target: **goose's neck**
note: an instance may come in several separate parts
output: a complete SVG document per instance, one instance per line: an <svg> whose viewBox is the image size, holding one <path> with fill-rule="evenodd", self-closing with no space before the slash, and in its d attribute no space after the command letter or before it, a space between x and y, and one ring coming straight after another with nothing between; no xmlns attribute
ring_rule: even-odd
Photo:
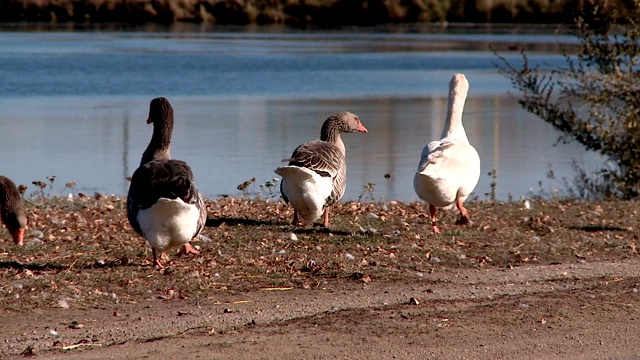
<svg viewBox="0 0 640 360"><path fill-rule="evenodd" d="M462 122L462 115L467 94L464 90L454 88L450 91L448 104L447 115L444 128L442 135L442 138L447 137L454 137L459 139L468 141Z"/></svg>
<svg viewBox="0 0 640 360"><path fill-rule="evenodd" d="M173 127L172 124L166 123L158 124L154 123L154 128L151 140L143 154L140 165L143 165L154 160L168 160L171 158L170 153L170 145Z"/></svg>
<svg viewBox="0 0 640 360"><path fill-rule="evenodd" d="M322 128L321 133L321 140L324 141L329 142L335 145L340 149L343 154L346 152L344 143L340 135L341 131L335 123L329 122L325 122Z"/></svg>

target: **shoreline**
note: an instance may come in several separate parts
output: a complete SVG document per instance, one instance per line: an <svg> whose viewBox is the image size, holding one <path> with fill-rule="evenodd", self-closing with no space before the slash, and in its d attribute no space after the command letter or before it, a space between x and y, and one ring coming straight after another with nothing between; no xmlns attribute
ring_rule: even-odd
<svg viewBox="0 0 640 360"><path fill-rule="evenodd" d="M0 23L99 24L115 23L136 25L153 23L166 25L180 23L231 25L263 25L276 24L302 28L317 27L368 26L381 24L434 23L442 22L459 23L516 23L549 24L571 23L573 18L572 2L566 0L556 1L540 0L533 2L518 0L505 0L473 3L459 0L447 3L424 1L368 1L356 2L351 0L295 1L272 2L257 0L162 0L156 1L132 0L127 1L97 0L82 1L66 0L57 1L49 0L10 0L0 3Z"/></svg>

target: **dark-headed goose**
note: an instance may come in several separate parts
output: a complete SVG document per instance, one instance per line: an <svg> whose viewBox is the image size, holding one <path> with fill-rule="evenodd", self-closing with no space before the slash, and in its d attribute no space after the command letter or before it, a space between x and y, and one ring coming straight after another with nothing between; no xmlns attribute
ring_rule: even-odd
<svg viewBox="0 0 640 360"><path fill-rule="evenodd" d="M173 108L167 99L162 97L151 100L147 124L153 124L153 134L150 142L143 154L138 168L132 177L127 200L127 213L129 222L136 232L144 238L152 248L154 265L163 268L158 256L158 252L162 253L171 248L182 246L182 254L199 253L188 243L198 235L204 226L207 214L206 206L197 188L192 171L185 161L170 159L170 144L174 122Z"/></svg>
<svg viewBox="0 0 640 360"><path fill-rule="evenodd" d="M282 177L281 192L284 200L294 208L293 225L300 225L300 219L311 223L323 215L323 226L329 226L329 207L339 201L344 194L346 187L346 173L345 146L341 138L340 133L361 132L368 132L357 115L347 112L340 112L329 117L322 126L320 140L308 142L297 147L290 158L282 160L289 162L288 166L278 167L274 172Z"/></svg>
<svg viewBox="0 0 640 360"><path fill-rule="evenodd" d="M463 74L454 74L450 82L447 117L441 139L431 142L423 149L418 169L414 179L414 188L418 196L429 204L429 208L433 231L440 234L436 216L437 208L446 207L455 203L462 216L456 223L461 225L470 223L468 213L462 203L474 189L478 182L480 174L480 159L476 150L469 142L462 123L462 114L469 87L469 83Z"/></svg>
<svg viewBox="0 0 640 360"><path fill-rule="evenodd" d="M20 246L24 245L24 235L27 223L26 213L21 195L16 186L9 178L0 175L0 217L2 222L10 233L15 244Z"/></svg>

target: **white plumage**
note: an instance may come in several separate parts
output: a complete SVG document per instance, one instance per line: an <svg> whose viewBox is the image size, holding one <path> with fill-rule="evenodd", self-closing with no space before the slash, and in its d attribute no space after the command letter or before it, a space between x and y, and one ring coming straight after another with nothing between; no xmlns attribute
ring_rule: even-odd
<svg viewBox="0 0 640 360"><path fill-rule="evenodd" d="M303 167L295 166L284 166L276 168L275 173L283 177L282 188L283 193L287 194L288 201L297 211L299 216L306 222L312 222L317 219L323 214L325 205L333 190L333 178L328 176L321 176L317 172Z"/></svg>
<svg viewBox="0 0 640 360"><path fill-rule="evenodd" d="M450 83L448 111L443 132L440 140L432 141L423 149L418 169L414 178L414 188L418 196L428 203L434 232L439 233L436 215L437 208L441 208L456 204L462 217L455 223L466 224L470 222L467 211L463 206L463 202L471 193L477 184L480 174L480 158L476 150L469 142L462 124L462 114L469 87L469 83L463 74L454 74Z"/></svg>
<svg viewBox="0 0 640 360"><path fill-rule="evenodd" d="M138 222L146 239L152 248L163 252L169 249L178 247L189 243L193 236L198 230L198 222L200 215L200 211L195 204L188 204L179 198L175 199L161 198L154 205L147 209L140 210L137 215Z"/></svg>

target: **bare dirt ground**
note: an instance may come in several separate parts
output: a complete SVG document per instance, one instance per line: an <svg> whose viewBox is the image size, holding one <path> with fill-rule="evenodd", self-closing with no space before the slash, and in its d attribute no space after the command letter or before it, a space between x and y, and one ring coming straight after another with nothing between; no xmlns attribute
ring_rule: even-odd
<svg viewBox="0 0 640 360"><path fill-rule="evenodd" d="M292 213L283 203L273 200L223 198L209 202L209 223L202 236L192 242L202 250L199 256L177 257L172 253L166 270L151 268L148 247L128 226L121 197L31 200L27 205L31 222L25 248L15 248L3 229L0 235L0 304L2 311L0 358L87 359L178 358L201 359L390 359L395 358L486 359L640 359L640 312L637 202L582 202L562 201L521 203L472 202L468 207L474 224L466 227L454 226L455 214L445 213L441 226L445 234L432 235L423 203L344 203L334 209L330 229L314 226L295 228L287 224Z"/></svg>

